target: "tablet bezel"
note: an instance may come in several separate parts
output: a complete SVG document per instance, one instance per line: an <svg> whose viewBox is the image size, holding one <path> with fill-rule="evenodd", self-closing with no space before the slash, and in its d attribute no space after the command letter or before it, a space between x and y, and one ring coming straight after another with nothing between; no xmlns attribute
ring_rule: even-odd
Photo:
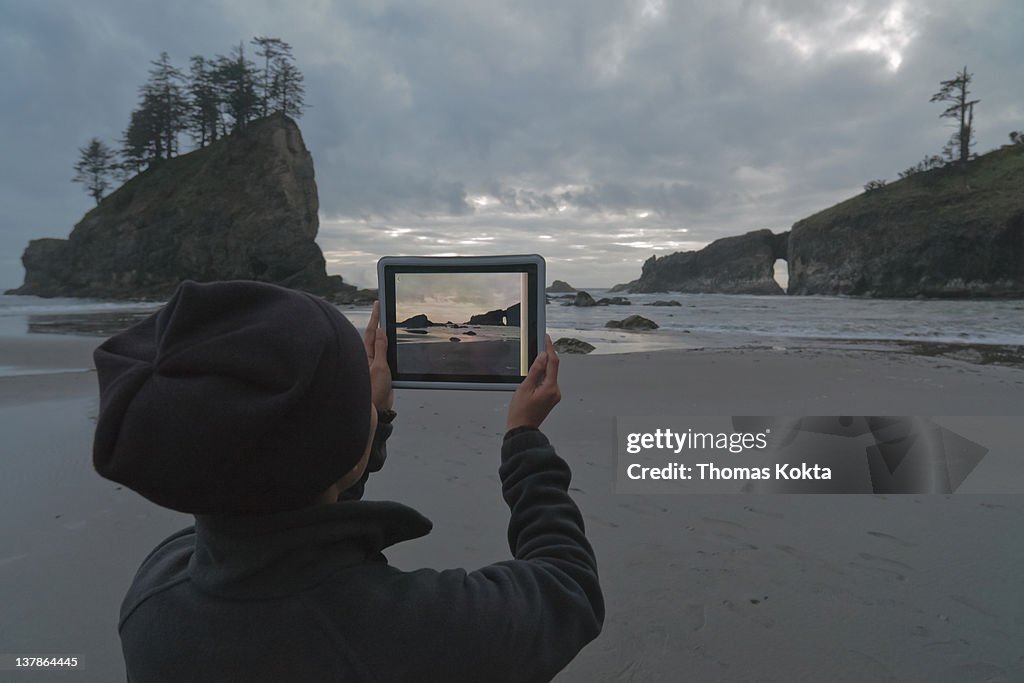
<svg viewBox="0 0 1024 683"><path fill-rule="evenodd" d="M403 272L524 272L529 276L528 285L529 297L534 304L529 310L528 326L536 325L535 334L530 329L525 336L530 342L528 350L528 366L532 364L539 352L544 348L546 327L545 310L545 261L539 254L474 257L427 257L393 256L381 258L377 263L381 325L388 337L388 360L395 388L485 390L514 391L524 378L499 378L493 375L475 376L479 379L468 379L463 375L447 376L460 379L445 379L444 375L427 375L423 378L410 378L397 373L397 322L394 318L394 275Z"/></svg>

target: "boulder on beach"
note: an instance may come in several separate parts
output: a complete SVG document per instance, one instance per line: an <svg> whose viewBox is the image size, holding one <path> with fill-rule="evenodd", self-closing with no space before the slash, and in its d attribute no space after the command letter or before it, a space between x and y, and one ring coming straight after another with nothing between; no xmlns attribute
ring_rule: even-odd
<svg viewBox="0 0 1024 683"><path fill-rule="evenodd" d="M562 354L587 354L593 351L596 347L586 342L575 338L562 337L555 341L553 345L557 353Z"/></svg>
<svg viewBox="0 0 1024 683"><path fill-rule="evenodd" d="M606 327L610 328L634 330L653 330L659 327L655 322L638 315L631 315L620 321L612 320L607 322Z"/></svg>
<svg viewBox="0 0 1024 683"><path fill-rule="evenodd" d="M681 302L674 300L659 300L654 302L645 304L643 305L650 306L681 306Z"/></svg>
<svg viewBox="0 0 1024 683"><path fill-rule="evenodd" d="M454 342L459 342L462 340L458 337L452 336L453 337L449 337L449 341Z"/></svg>
<svg viewBox="0 0 1024 683"><path fill-rule="evenodd" d="M584 307L588 307L597 305L597 303L590 294L585 291L578 291L572 300L562 305Z"/></svg>

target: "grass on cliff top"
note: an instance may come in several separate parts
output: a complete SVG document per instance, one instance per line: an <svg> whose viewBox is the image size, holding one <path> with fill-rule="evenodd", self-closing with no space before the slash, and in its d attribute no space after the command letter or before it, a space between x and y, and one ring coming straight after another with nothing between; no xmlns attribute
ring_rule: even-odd
<svg viewBox="0 0 1024 683"><path fill-rule="evenodd" d="M962 168L956 164L915 174L907 178L897 180L879 189L863 193L804 219L800 223L823 225L869 216L880 218L898 218L903 222L912 221L915 217L933 222L947 218L958 223L991 224L1004 222L1013 214L1024 211L1024 144L1006 146L979 156Z"/></svg>

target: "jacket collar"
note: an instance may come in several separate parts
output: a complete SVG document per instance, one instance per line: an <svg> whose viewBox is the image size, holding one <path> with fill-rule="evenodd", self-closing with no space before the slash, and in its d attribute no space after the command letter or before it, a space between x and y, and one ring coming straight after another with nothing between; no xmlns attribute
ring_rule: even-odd
<svg viewBox="0 0 1024 683"><path fill-rule="evenodd" d="M189 563L190 580L207 592L231 598L265 598L280 597L316 585L341 569L367 563L387 563L381 550L399 542L424 536L432 529L431 522L415 510L397 503L380 501L348 501L273 514L231 517L196 515L194 552Z"/></svg>

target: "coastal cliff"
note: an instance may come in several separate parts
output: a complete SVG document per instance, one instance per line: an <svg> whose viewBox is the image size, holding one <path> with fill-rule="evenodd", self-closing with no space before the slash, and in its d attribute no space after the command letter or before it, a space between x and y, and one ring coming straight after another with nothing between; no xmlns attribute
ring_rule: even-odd
<svg viewBox="0 0 1024 683"><path fill-rule="evenodd" d="M647 259L640 278L612 289L637 293L670 291L739 294L783 294L773 278L774 259L785 258L789 273L788 295L845 295L884 298L934 297L939 298L987 297L1024 298L1024 145L1009 145L973 159L964 168L954 164L912 175L859 195L795 223L789 232L776 235L766 229L714 241L703 249Z"/></svg>
<svg viewBox="0 0 1024 683"><path fill-rule="evenodd" d="M653 256L643 264L641 277L629 283L617 285L611 290L635 293L664 292L668 291L698 293L755 294L784 294L783 290L774 279L774 264L777 259L786 257L786 233L775 235L770 230L764 229L737 236L719 239L700 250L674 253L660 258Z"/></svg>
<svg viewBox="0 0 1024 683"><path fill-rule="evenodd" d="M308 291L342 301L353 296L356 288L343 282L340 276L327 276L323 253L314 241L318 230L318 198L312 158L294 121L280 114L250 123L247 129L204 148L166 160L134 177L88 212L72 231L68 239L32 239L22 257L26 272L24 284L8 294L111 298L165 298L183 280L253 279Z"/></svg>
<svg viewBox="0 0 1024 683"><path fill-rule="evenodd" d="M837 294L876 297L1024 297L1024 146L1014 145L988 153L969 162L965 168L949 166L920 173L857 196L800 221L791 228L788 252L790 294Z"/></svg>

